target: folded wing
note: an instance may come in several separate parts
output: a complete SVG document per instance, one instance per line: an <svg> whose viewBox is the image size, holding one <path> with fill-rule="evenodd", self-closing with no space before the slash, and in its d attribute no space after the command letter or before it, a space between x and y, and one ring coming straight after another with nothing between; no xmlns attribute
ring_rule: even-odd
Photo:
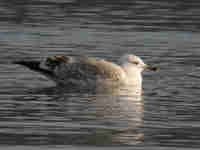
<svg viewBox="0 0 200 150"><path fill-rule="evenodd" d="M104 79L108 79L114 81L118 81L122 79L124 74L124 72L122 68L118 65L102 59L91 58L85 57L79 57L61 56L56 56L55 59L60 63L56 63L59 65L55 68L55 74L58 78L62 78L62 80L72 79L77 80L91 80Z"/></svg>

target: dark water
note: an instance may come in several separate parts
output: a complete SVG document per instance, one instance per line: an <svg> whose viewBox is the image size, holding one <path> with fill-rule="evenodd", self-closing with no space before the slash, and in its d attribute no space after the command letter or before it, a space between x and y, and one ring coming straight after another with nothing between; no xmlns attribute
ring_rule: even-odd
<svg viewBox="0 0 200 150"><path fill-rule="evenodd" d="M126 149L136 148L141 149L181 149L185 148L196 149L200 148L200 103L199 98L200 64L199 60L200 54L200 2L191 0L167 0L163 1L155 0L61 0L25 0L17 1L11 0L7 1L1 0L0 5L0 123L0 146L9 149L44 148L67 149L97 149L101 147L112 149L119 147ZM145 94L141 97L136 97L128 93L124 94L117 91L106 93L94 93L85 90L67 90L57 86L41 75L19 66L9 63L12 61L26 58L35 59L41 59L47 56L62 55L85 55L105 58L115 61L124 53L132 53L142 57L146 63L153 64L160 67L157 73L145 72L143 85Z"/></svg>

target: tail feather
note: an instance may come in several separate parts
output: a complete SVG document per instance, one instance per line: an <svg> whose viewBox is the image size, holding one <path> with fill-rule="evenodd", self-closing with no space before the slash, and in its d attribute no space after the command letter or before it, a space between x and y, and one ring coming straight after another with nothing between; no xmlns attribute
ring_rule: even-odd
<svg viewBox="0 0 200 150"><path fill-rule="evenodd" d="M35 60L27 61L22 60L18 61L14 61L13 64L16 64L24 66L30 69L31 70L39 72L47 76L53 76L53 71L42 68L41 69L40 63L41 65L40 61Z"/></svg>
<svg viewBox="0 0 200 150"><path fill-rule="evenodd" d="M40 66L40 62L38 61L27 61L21 60L19 61L14 61L13 64L18 64L26 67L33 70L37 70L41 67L38 66Z"/></svg>

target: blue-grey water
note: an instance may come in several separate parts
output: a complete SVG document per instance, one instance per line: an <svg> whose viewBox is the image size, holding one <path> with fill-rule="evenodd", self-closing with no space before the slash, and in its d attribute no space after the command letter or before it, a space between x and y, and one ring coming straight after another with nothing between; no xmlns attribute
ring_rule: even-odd
<svg viewBox="0 0 200 150"><path fill-rule="evenodd" d="M0 148L9 149L96 149L102 148L107 149L166 149L200 149L200 144L200 74L200 2L193 0L164 0L77 0L23 0L17 1L11 0L7 1L1 0L0 5L0 120ZM54 83L38 73L29 70L21 66L12 64L12 61L24 59L42 59L48 56L61 55L84 55L105 58L116 62L123 53L132 53L141 57L146 63L158 66L159 70L155 73L149 72L144 72L143 86L144 90L143 96L137 97L127 93L119 93L119 91L113 91L97 93L82 89L82 90L59 87Z"/></svg>

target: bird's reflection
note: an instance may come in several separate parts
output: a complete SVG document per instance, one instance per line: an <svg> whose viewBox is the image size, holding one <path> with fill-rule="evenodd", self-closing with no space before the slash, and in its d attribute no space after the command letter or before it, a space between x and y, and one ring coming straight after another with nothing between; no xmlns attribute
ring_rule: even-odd
<svg viewBox="0 0 200 150"><path fill-rule="evenodd" d="M29 99L31 94L33 96L44 95L42 100L45 105L41 106L46 108L40 108L40 115L44 118L51 118L51 122L53 120L65 123L70 123L68 122L64 122L64 120L70 120L72 124L76 124L78 122L80 128L74 130L79 130L80 133L85 132L83 128L87 128L91 131L89 135L84 135L86 136L83 140L87 143L93 144L98 141L99 145L112 142L112 143L131 144L136 144L141 143L143 137L143 133L139 130L143 123L143 115L144 111L143 102L143 97L140 95L135 95L134 89L129 88L104 88L92 91L87 89L76 88L55 87L32 90L28 93ZM24 101L26 101L26 96L24 96ZM47 99L43 98L46 94ZM63 120L58 120L60 118L65 119ZM38 101L39 97L34 101ZM34 98L30 100L33 102ZM70 128L75 128L72 126L70 126ZM50 100L51 102L45 102ZM48 114L48 117L44 116ZM50 113L53 116L49 116ZM83 134L79 135L83 137ZM53 105L50 104L53 102Z"/></svg>
<svg viewBox="0 0 200 150"><path fill-rule="evenodd" d="M111 126L116 127L116 132L113 133L111 137L113 142L129 145L141 144L144 134L139 129L143 124L143 113L144 115L143 99L142 95L138 95L137 90L136 92L134 88L128 87L120 87L122 88L108 89L104 89L105 94L102 94L102 90L101 89L101 94L97 94L91 99L89 104L90 108L91 109L95 110L95 114L97 119L99 120L103 120L103 123L107 123Z"/></svg>

